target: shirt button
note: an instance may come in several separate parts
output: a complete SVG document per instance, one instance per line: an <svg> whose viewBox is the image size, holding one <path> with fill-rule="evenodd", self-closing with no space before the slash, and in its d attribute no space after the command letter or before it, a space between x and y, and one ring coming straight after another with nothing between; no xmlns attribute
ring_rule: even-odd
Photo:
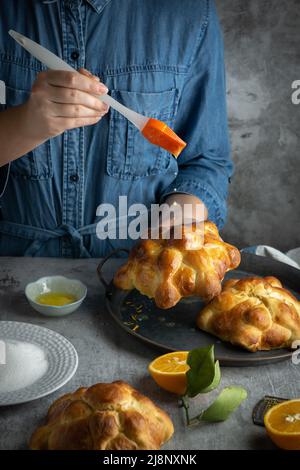
<svg viewBox="0 0 300 470"><path fill-rule="evenodd" d="M79 58L79 54L80 55L78 51L73 51L71 54L71 58L75 61Z"/></svg>
<svg viewBox="0 0 300 470"><path fill-rule="evenodd" d="M70 181L74 182L75 183L79 181L79 176L78 174L74 174L70 176Z"/></svg>

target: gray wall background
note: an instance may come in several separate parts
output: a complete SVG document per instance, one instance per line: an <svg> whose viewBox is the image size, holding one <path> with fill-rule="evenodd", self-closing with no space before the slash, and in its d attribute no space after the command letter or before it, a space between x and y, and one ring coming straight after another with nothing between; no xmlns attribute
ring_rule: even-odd
<svg viewBox="0 0 300 470"><path fill-rule="evenodd" d="M224 35L227 76L227 95L233 159L235 163L235 174L230 186L229 209L228 220L222 234L229 241L241 247L256 244L268 244L285 251L300 245L300 200L299 196L300 174L300 105L293 105L291 101L292 90L291 85L293 81L300 80L300 0L216 0Z"/></svg>

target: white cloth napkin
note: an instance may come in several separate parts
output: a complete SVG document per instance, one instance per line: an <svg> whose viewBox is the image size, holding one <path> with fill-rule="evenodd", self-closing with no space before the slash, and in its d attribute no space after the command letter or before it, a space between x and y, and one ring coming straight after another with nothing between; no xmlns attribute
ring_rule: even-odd
<svg viewBox="0 0 300 470"><path fill-rule="evenodd" d="M271 257L279 261L283 262L292 266L300 270L300 247L290 250L286 254L272 247L264 245L258 245L258 246L244 249L243 251L248 251L257 254L257 255Z"/></svg>

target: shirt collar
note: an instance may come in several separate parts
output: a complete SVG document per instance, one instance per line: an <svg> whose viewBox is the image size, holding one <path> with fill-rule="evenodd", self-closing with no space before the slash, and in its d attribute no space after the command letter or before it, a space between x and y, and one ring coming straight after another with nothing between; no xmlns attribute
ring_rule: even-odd
<svg viewBox="0 0 300 470"><path fill-rule="evenodd" d="M96 11L98 14L101 13L108 3L110 3L111 0L86 0Z"/></svg>
<svg viewBox="0 0 300 470"><path fill-rule="evenodd" d="M111 0L86 0L91 6L98 14L101 13L108 3L110 3ZM53 3L58 0L42 0L42 3ZM73 0L68 0L71 1Z"/></svg>

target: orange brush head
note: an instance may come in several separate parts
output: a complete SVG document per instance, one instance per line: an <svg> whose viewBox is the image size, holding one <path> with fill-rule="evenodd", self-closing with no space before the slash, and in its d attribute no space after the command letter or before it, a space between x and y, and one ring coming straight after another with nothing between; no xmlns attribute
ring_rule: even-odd
<svg viewBox="0 0 300 470"><path fill-rule="evenodd" d="M171 129L164 123L154 118L150 118L144 127L141 132L145 138L153 144L161 147L168 151L172 154L177 158L180 154L187 144L181 139L177 136L175 132Z"/></svg>

